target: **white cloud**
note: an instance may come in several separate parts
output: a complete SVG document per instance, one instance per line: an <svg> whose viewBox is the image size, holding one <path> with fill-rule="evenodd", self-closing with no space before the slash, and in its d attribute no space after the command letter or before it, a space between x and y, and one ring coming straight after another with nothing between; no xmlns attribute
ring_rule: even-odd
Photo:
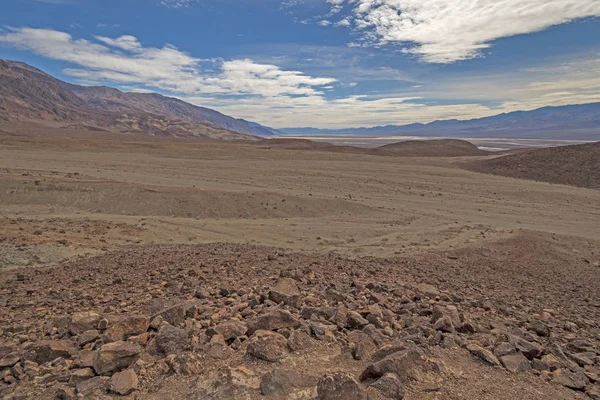
<svg viewBox="0 0 600 400"><path fill-rule="evenodd" d="M323 26L327 26L331 25L331 22L327 20L320 20L318 23L318 25Z"/></svg>
<svg viewBox="0 0 600 400"><path fill-rule="evenodd" d="M437 63L449 63L481 56L483 50L489 48L493 41L500 38L540 31L554 25L561 24L585 17L600 16L600 1L596 0L327 0L336 8L345 3L352 5L354 25L358 30L362 31L366 42L379 44L398 43L409 46L402 49L406 53L416 55L426 62Z"/></svg>
<svg viewBox="0 0 600 400"><path fill-rule="evenodd" d="M168 44L160 48L144 47L134 36L123 36L116 38L96 36L97 42L80 39L75 39L66 33L48 29L12 28L6 33L0 35L0 43L33 52L49 58L66 61L77 65L81 68L69 68L64 70L65 74L90 82L108 80L116 83L139 84L149 87L186 95L206 94L249 95L266 97L275 96L303 96L320 94L319 87L329 85L337 81L332 78L317 78L308 76L299 71L285 71L274 65L256 63L249 59L224 61L220 60L205 60L193 57Z"/></svg>

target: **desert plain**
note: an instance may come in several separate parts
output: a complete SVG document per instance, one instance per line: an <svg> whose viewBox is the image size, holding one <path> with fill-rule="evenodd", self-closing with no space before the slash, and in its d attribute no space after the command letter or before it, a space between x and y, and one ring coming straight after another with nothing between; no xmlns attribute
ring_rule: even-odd
<svg viewBox="0 0 600 400"><path fill-rule="evenodd" d="M497 157L497 153L470 157L401 157L287 148L257 143L207 141L92 135L84 137L40 136L0 134L0 309L0 393L7 398L111 398L116 395L139 399L394 398L420 399L600 399L600 190L473 172L464 165ZM115 343L125 346L111 353L114 363L107 366L98 358ZM113 327L129 326L132 316L139 316L142 328L114 332ZM328 385L347 391L346 397L327 397Z"/></svg>

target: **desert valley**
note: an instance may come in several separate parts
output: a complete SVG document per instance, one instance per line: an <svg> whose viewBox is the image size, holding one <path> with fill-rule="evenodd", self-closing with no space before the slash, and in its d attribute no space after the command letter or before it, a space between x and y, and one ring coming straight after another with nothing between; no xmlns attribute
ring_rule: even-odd
<svg viewBox="0 0 600 400"><path fill-rule="evenodd" d="M587 135L585 144L492 152L455 138L407 141L366 148L289 138L259 124L233 118L168 97L70 85L25 64L0 60L0 396L5 399L354 399L524 399L600 399L600 144Z"/></svg>

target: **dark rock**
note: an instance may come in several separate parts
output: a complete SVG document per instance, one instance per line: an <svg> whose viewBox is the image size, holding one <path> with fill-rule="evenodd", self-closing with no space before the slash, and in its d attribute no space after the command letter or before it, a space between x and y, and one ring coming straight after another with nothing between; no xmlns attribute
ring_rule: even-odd
<svg viewBox="0 0 600 400"><path fill-rule="evenodd" d="M292 307L297 308L301 307L302 303L302 299L297 285L293 279L289 278L281 278L276 284L269 292L269 299L277 303L283 303Z"/></svg>
<svg viewBox="0 0 600 400"><path fill-rule="evenodd" d="M277 361L285 357L288 353L287 341L284 336L274 332L261 330L256 332L250 339L247 349L247 354L266 361L273 362Z"/></svg>
<svg viewBox="0 0 600 400"><path fill-rule="evenodd" d="M97 391L101 392L105 392L108 390L110 383L110 378L102 376L97 376L92 378L85 380L81 382L76 385L76 389L78 394L85 397L93 395Z"/></svg>
<svg viewBox="0 0 600 400"><path fill-rule="evenodd" d="M411 371L422 362L422 357L421 352L414 347L413 349L400 351L392 354L379 361L376 362L367 367L360 377L360 381L379 378L388 373L393 373L398 376L401 380L406 380Z"/></svg>
<svg viewBox="0 0 600 400"><path fill-rule="evenodd" d="M349 311L347 314L347 326L352 329L360 329L369 324L369 321L368 321L364 318L357 312L353 311Z"/></svg>
<svg viewBox="0 0 600 400"><path fill-rule="evenodd" d="M71 320L69 325L69 329L72 334L77 335L84 332L88 330L93 330L98 328L98 324L102 317L99 313L92 311L87 311L85 312L79 312L75 313L71 316Z"/></svg>
<svg viewBox="0 0 600 400"><path fill-rule="evenodd" d="M293 351L299 351L306 350L314 346L314 341L307 333L302 331L295 330L290 333L289 339L288 337L287 341L288 347Z"/></svg>
<svg viewBox="0 0 600 400"><path fill-rule="evenodd" d="M248 330L247 334L250 335L259 330L274 330L286 328L296 328L301 326L301 322L293 316L290 312L283 310L277 310L261 315L248 323Z"/></svg>
<svg viewBox="0 0 600 400"><path fill-rule="evenodd" d="M318 400L367 400L367 396L366 391L363 385L355 380L352 376L344 373L333 373L335 374L325 376L318 381L317 388Z"/></svg>
<svg viewBox="0 0 600 400"><path fill-rule="evenodd" d="M150 321L147 317L139 315L132 315L124 317L120 317L113 320L109 320L108 327L104 333L105 342L118 341L126 340L128 337L142 334L146 332L150 325Z"/></svg>
<svg viewBox="0 0 600 400"><path fill-rule="evenodd" d="M380 393L384 398L392 400L402 400L404 397L404 391L402 382L396 374L390 373L386 373L374 383L369 386L369 390L373 389Z"/></svg>
<svg viewBox="0 0 600 400"><path fill-rule="evenodd" d="M550 335L550 328L545 324L541 321L537 320L533 320L530 324L527 325L527 329L534 332L539 336L544 337L549 337Z"/></svg>
<svg viewBox="0 0 600 400"><path fill-rule="evenodd" d="M109 373L116 372L127 368L136 361L143 350L141 346L128 342L121 341L104 344L96 353L93 368L98 375L103 375Z"/></svg>
<svg viewBox="0 0 600 400"><path fill-rule="evenodd" d="M39 364L47 363L60 357L65 359L69 359L76 353L76 349L70 342L62 341L40 341L28 349L22 358L25 361L33 361Z"/></svg>
<svg viewBox="0 0 600 400"><path fill-rule="evenodd" d="M211 337L216 334L223 335L224 339L227 340L234 339L241 336L244 336L248 330L247 326L243 323L239 321L232 320L220 324L214 327L207 329L206 334Z"/></svg>
<svg viewBox="0 0 600 400"><path fill-rule="evenodd" d="M166 355L179 353L187 350L191 347L191 342L186 331L168 324L164 323L157 332L156 337L156 346L159 351Z"/></svg>
<svg viewBox="0 0 600 400"><path fill-rule="evenodd" d="M542 352L542 346L536 343L527 341L527 340L514 336L511 339L511 344L513 344L517 350L524 354L528 358L526 359L532 360L540 356Z"/></svg>
<svg viewBox="0 0 600 400"><path fill-rule="evenodd" d="M583 390L587 387L588 382L587 378L584 373L580 371L576 372L571 371L566 369L558 369L552 373L552 382L556 383L571 389L576 390Z"/></svg>
<svg viewBox="0 0 600 400"><path fill-rule="evenodd" d="M500 357L500 361L505 368L510 372L516 373L517 372L526 372L531 370L531 363L523 354L519 353L511 354Z"/></svg>
<svg viewBox="0 0 600 400"><path fill-rule="evenodd" d="M19 362L21 358L19 354L15 352L8 354L1 358L0 361L0 368L10 367L14 366L17 362Z"/></svg>

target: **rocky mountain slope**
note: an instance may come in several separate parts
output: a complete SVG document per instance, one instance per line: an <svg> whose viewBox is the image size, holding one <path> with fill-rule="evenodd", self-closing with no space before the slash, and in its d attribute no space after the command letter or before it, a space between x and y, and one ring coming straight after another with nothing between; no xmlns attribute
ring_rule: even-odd
<svg viewBox="0 0 600 400"><path fill-rule="evenodd" d="M202 137L217 139L251 139L257 135L271 135L275 132L261 125L227 116L210 109L195 106L180 100L153 93L124 93L116 89L107 87L85 87L66 83L26 64L7 60L0 60L0 120L9 121L31 121L56 124L66 127L77 128L98 129L128 133L140 133L163 136Z"/></svg>

